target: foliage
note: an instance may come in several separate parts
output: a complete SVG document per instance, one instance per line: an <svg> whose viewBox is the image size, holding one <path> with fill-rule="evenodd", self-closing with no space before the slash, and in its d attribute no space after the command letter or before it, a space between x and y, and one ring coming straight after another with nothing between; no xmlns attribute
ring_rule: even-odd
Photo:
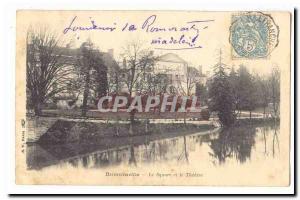
<svg viewBox="0 0 300 200"><path fill-rule="evenodd" d="M219 164L223 164L225 163L227 159L231 159L234 158L240 162L241 163L243 163L250 159L251 155L251 151L254 146L255 142L255 127L251 126L246 126L246 128L244 127L230 127L222 130L220 133L218 138L212 140L210 144L210 148L212 149L212 153L210 155L217 160Z"/></svg>
<svg viewBox="0 0 300 200"><path fill-rule="evenodd" d="M210 113L208 109L202 109L200 113L201 114L201 118L204 120L209 120L210 114Z"/></svg>
<svg viewBox="0 0 300 200"><path fill-rule="evenodd" d="M80 68L81 75L83 86L83 96L82 111L82 115L85 116L88 108L87 106L89 97L96 103L97 99L101 97L106 95L108 90L107 71L107 66L105 66L101 55L99 50L89 41L82 44L80 48L80 55L78 60L78 64Z"/></svg>
<svg viewBox="0 0 300 200"><path fill-rule="evenodd" d="M272 106L273 112L276 117L279 105L280 97L280 75L279 71L276 67L272 69L271 75L267 76L262 76L257 74L253 75L250 73L244 65L240 65L236 72L233 67L229 75L229 79L232 90L232 95L233 95L236 114L240 114L242 110L249 110L251 118L251 113L255 108L262 107L264 111L263 112L266 117L266 109L270 103Z"/></svg>
<svg viewBox="0 0 300 200"><path fill-rule="evenodd" d="M180 93L180 94L188 96L192 95L197 83L198 83L198 78L199 72L196 68L188 66L186 66L186 74L184 79L179 81L178 89L177 89Z"/></svg>
<svg viewBox="0 0 300 200"><path fill-rule="evenodd" d="M253 111L257 105L257 99L258 101L256 83L254 77L252 76L244 65L240 65L236 73L232 67L230 74L229 75L230 84L232 89L232 93L234 100L235 111L236 109L237 113L240 113L242 109L243 110L244 110Z"/></svg>
<svg viewBox="0 0 300 200"><path fill-rule="evenodd" d="M148 82L150 78L151 80L151 76L149 76L153 70L155 59L152 52L147 49L143 48L141 42L137 41L130 41L123 49L123 57L126 62L126 66L124 66L125 79L124 80L126 86L127 86L130 96L131 96L133 92L138 92L140 93L147 92L149 87Z"/></svg>
<svg viewBox="0 0 300 200"><path fill-rule="evenodd" d="M154 66L155 58L152 51L150 51L147 49L143 48L141 41L130 41L123 49L123 58L126 62L126 65L122 67L124 67L125 77L124 82L127 87L130 97L132 97L134 92L139 93L147 93L148 91L149 85L148 81ZM130 133L133 133L132 126L134 122L134 117L135 113L134 110L130 114ZM132 104L129 101L128 104Z"/></svg>
<svg viewBox="0 0 300 200"><path fill-rule="evenodd" d="M208 101L208 91L206 86L202 84L198 83L196 83L196 90L195 94L200 100L201 105L207 105Z"/></svg>
<svg viewBox="0 0 300 200"><path fill-rule="evenodd" d="M280 97L280 72L278 68L279 67L274 67L272 70L271 74L268 81L269 82L270 94L270 102L272 105L273 110L274 114L275 117L277 118L279 114Z"/></svg>
<svg viewBox="0 0 300 200"><path fill-rule="evenodd" d="M270 103L270 94L271 94L269 89L268 80L266 77L262 77L258 75L256 75L255 78L256 87L257 99L257 105L258 107L262 107L264 111L263 112L264 115L266 115L266 109L268 106L269 101Z"/></svg>
<svg viewBox="0 0 300 200"><path fill-rule="evenodd" d="M26 73L27 103L27 107L30 109L34 109L36 115L41 115L41 108L44 103L48 101L52 98L57 94L66 91L71 82L70 74L72 73L73 69L72 63L67 59L63 57L61 48L58 46L62 44L61 43L56 34L51 32L46 29L41 28L39 29L29 29L27 35Z"/></svg>
<svg viewBox="0 0 300 200"><path fill-rule="evenodd" d="M234 109L234 99L232 93L232 89L229 81L229 77L225 71L226 66L220 62L214 67L214 75L211 81L209 88L209 95L210 99L209 106L210 110L216 112L221 123L225 126L229 126L233 124L235 120Z"/></svg>

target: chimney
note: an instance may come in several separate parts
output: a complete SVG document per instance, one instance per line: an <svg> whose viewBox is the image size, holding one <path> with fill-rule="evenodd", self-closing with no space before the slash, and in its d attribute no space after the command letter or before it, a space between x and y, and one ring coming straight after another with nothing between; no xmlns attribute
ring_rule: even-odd
<svg viewBox="0 0 300 200"><path fill-rule="evenodd" d="M113 59L114 57L114 49L108 49L108 53Z"/></svg>

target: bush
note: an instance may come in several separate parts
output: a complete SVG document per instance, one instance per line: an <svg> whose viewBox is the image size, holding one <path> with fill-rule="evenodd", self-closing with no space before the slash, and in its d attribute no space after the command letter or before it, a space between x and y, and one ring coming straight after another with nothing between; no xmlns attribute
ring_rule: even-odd
<svg viewBox="0 0 300 200"><path fill-rule="evenodd" d="M42 109L57 109L57 107L56 103L54 103L50 102L52 103L47 103L42 106Z"/></svg>
<svg viewBox="0 0 300 200"><path fill-rule="evenodd" d="M202 109L200 113L203 120L209 120L210 116L210 113L208 109Z"/></svg>

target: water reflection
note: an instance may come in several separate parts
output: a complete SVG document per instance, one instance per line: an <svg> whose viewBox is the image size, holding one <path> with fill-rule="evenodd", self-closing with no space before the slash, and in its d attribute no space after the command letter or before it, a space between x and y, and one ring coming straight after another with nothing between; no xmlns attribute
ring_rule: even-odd
<svg viewBox="0 0 300 200"><path fill-rule="evenodd" d="M273 126L268 126L260 127L260 131L263 135L264 147L264 152L265 156L269 156L271 153L274 158L276 154L280 153L279 137L278 136L279 132L279 128L278 124L275 123L271 125ZM270 139L272 140L272 144L268 144L267 142L269 138ZM268 145L272 146L271 147L271 151L272 152L268 151ZM270 134L271 133L273 134Z"/></svg>
<svg viewBox="0 0 300 200"><path fill-rule="evenodd" d="M251 150L255 143L256 128L254 127L250 127L247 129L240 127L236 127L234 128L230 128L223 130L219 133L219 137L216 139L211 140L210 145L209 145L211 148L213 152L214 153L210 153L210 155L217 159L220 164L221 162L221 164L225 162L227 158L231 158L233 157L238 161L242 163L244 162L251 157Z"/></svg>
<svg viewBox="0 0 300 200"><path fill-rule="evenodd" d="M192 162L200 163L203 162L210 162L215 165L224 164L229 160L233 160L239 163L243 163L260 154L267 156L271 156L275 157L279 152L279 125L274 125L234 127L222 130L215 130L205 131L193 134L163 139L150 140L147 136L140 139L134 139L124 142L122 146L112 147L108 145L92 146L84 146L80 144L48 146L29 145L27 149L27 163L29 169L40 169L47 166L56 165L63 165L67 164L75 167L94 168L101 168L113 166L124 165L135 167L142 164L171 162L188 164ZM208 157L198 156L207 154ZM103 143L107 143L105 140Z"/></svg>

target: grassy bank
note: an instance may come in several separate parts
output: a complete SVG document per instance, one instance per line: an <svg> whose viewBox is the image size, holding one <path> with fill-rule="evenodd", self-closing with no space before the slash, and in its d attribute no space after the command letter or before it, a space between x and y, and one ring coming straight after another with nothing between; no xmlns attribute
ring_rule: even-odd
<svg viewBox="0 0 300 200"><path fill-rule="evenodd" d="M91 143L98 144L105 139L109 139L114 141L117 137L122 139L127 138L146 137L144 136L151 137L157 139L188 134L207 130L215 128L212 125L206 124L199 125L195 124L191 124L163 123L156 123L151 124L144 122L137 122L132 125L132 132L130 132L130 124L103 123L87 122L77 122L73 121L57 120L53 125L45 134L41 136L37 143L46 145L55 144L80 143L93 144Z"/></svg>
<svg viewBox="0 0 300 200"><path fill-rule="evenodd" d="M251 118L253 119L248 118L246 119L237 119L235 125L235 126L239 126L254 125L273 125L274 123L278 124L280 123L280 119L279 118L275 120L274 118Z"/></svg>
<svg viewBox="0 0 300 200"><path fill-rule="evenodd" d="M124 111L114 112L106 112L104 113L97 110L89 110L86 115L86 117L82 117L81 110L77 109L73 109L71 110L43 110L42 112L42 116L45 117L57 117L78 118L76 119L85 118L93 119L114 120L129 120L131 114L127 112L123 110ZM153 112L154 111L150 112L136 113L135 116L136 119L172 119L193 118L198 120L202 120L202 118L201 113L197 112L189 112L185 113L181 112L157 112L159 111Z"/></svg>

